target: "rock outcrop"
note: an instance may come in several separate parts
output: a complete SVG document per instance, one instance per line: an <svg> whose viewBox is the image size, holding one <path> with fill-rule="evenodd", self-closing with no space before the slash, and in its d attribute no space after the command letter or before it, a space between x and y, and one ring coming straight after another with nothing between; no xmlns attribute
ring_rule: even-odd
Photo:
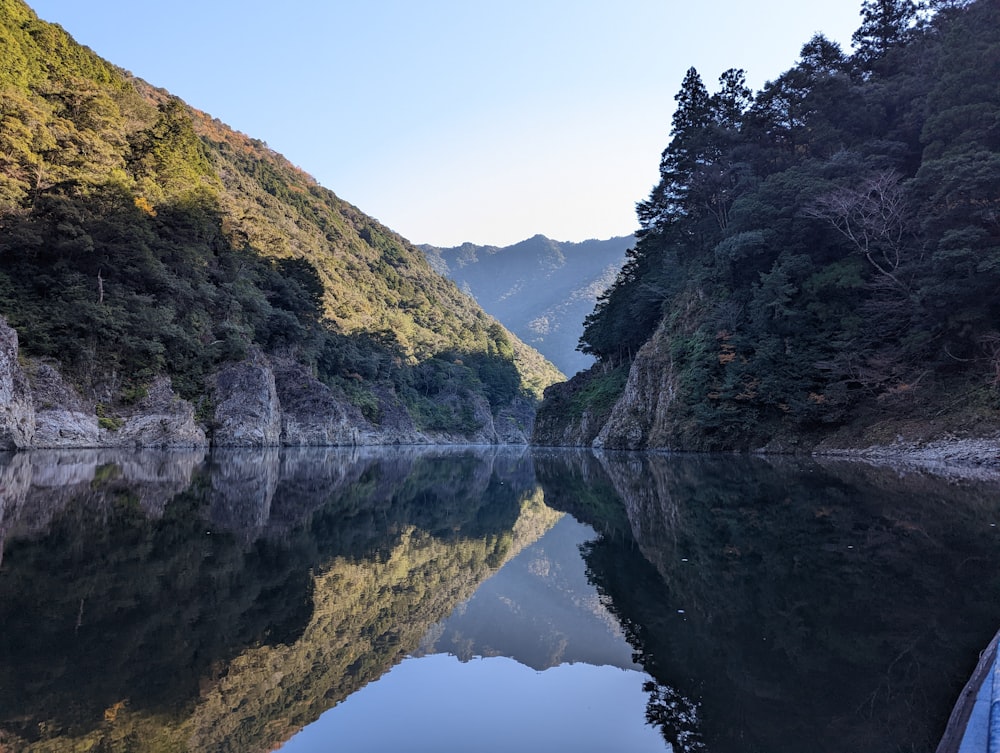
<svg viewBox="0 0 1000 753"><path fill-rule="evenodd" d="M18 340L16 332L0 318L0 449L18 449L33 446L35 425L34 408L27 379L18 361Z"/></svg>
<svg viewBox="0 0 1000 753"><path fill-rule="evenodd" d="M285 359L276 359L273 368L276 395L281 407L280 442L285 445L298 446L323 446L356 445L361 443L361 430L367 423L358 408L344 400L338 400L332 391L296 362Z"/></svg>
<svg viewBox="0 0 1000 753"><path fill-rule="evenodd" d="M30 374L32 397L35 408L35 434L33 446L38 448L61 449L96 447L100 445L100 429L95 405L87 406L79 394L65 382L56 368L47 363L35 363Z"/></svg>
<svg viewBox="0 0 1000 753"><path fill-rule="evenodd" d="M204 447L347 446L401 444L528 444L534 419L533 401L520 397L494 411L483 395L454 393L439 399L454 414L469 414L468 431L430 431L419 428L406 405L390 387L374 385L370 388L378 404L379 422L369 421L346 396L316 379L306 368L291 359L267 356L256 350L244 361L225 366L209 379L201 422L192 404L178 396L166 375L157 378L131 400L107 404L83 397L51 363L19 359L17 333L0 318L0 450L163 447L167 448Z"/></svg>
<svg viewBox="0 0 1000 753"><path fill-rule="evenodd" d="M215 375L212 395L215 406L213 437L217 445L234 447L254 447L275 446L279 444L281 433L281 415L274 375L266 360L259 354L255 354L248 360L228 366Z"/></svg>
<svg viewBox="0 0 1000 753"><path fill-rule="evenodd" d="M607 374L602 366L596 365L586 371L579 373L566 382L553 385L546 389L544 401L535 419L531 440L534 445L556 447L590 447L607 421L610 406L589 406L587 394L595 381L606 378Z"/></svg>
<svg viewBox="0 0 1000 753"><path fill-rule="evenodd" d="M670 410L676 394L676 379L665 325L661 324L659 328L637 353L631 367L624 391L614 406L609 417L592 443L595 448L636 450L650 447L670 449L676 440Z"/></svg>

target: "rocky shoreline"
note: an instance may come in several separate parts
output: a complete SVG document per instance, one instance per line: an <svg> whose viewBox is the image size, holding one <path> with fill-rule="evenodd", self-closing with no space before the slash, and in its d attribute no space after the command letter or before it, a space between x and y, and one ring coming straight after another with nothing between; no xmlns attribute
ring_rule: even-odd
<svg viewBox="0 0 1000 753"><path fill-rule="evenodd" d="M924 471L956 480L1000 480L1000 435L975 438L962 438L951 436L925 441L909 441L901 438L889 445L874 445L863 448L823 448L812 453L813 457L832 459L839 458L862 461L885 466Z"/></svg>
<svg viewBox="0 0 1000 753"><path fill-rule="evenodd" d="M371 422L343 395L319 381L300 363L255 351L244 361L228 364L207 380L205 393L198 407L176 394L168 377L160 375L130 402L114 399L109 388L107 400L82 396L52 364L25 358L19 353L18 334L0 318L0 450L50 449L317 446L479 444L527 444L533 428L535 409L532 400L520 397L494 411L483 395L452 396L471 412L476 428L466 433L421 430L395 393L376 385L372 388L379 405L380 421Z"/></svg>

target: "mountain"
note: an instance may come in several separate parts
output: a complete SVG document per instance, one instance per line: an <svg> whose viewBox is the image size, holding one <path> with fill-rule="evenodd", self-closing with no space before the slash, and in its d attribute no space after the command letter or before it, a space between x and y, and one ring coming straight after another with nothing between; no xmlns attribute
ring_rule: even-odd
<svg viewBox="0 0 1000 753"><path fill-rule="evenodd" d="M480 246L468 243L452 248L420 246L434 269L453 280L489 313L500 321L521 339L539 351L565 374L571 375L592 365L593 357L579 352L577 348L584 318L591 313L599 295L613 282L625 259L625 251L635 242L632 236L572 243L554 241L542 235L537 236L508 247Z"/></svg>
<svg viewBox="0 0 1000 753"><path fill-rule="evenodd" d="M416 247L324 188L263 143L233 130L80 47L58 26L41 21L22 0L0 0L0 313L17 335L3 327L4 355L0 360L0 441L7 446L198 443L239 444L521 440L530 430L533 400L560 374L432 269ZM153 416L184 429L157 433L146 419Z"/></svg>
<svg viewBox="0 0 1000 753"><path fill-rule="evenodd" d="M712 93L692 67L681 84L668 145L660 162L660 182L639 208L637 242L621 272L585 323L582 346L600 362L582 377L550 391L536 423L536 441L553 444L584 444L625 449L806 451L920 443L953 435L983 438L1000 434L1000 133L1000 89L1000 3L984 0L917 4L907 0L864 3L852 55L819 34L804 44L798 63L754 94L740 69L727 70Z"/></svg>

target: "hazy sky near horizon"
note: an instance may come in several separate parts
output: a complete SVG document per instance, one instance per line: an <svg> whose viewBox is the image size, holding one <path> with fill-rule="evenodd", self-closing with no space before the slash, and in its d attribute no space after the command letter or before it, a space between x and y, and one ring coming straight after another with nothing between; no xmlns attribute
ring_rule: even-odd
<svg viewBox="0 0 1000 753"><path fill-rule="evenodd" d="M734 0L509 0L501 3L476 0L174 0L169 3L137 3L132 0L27 0L42 19L59 24L96 53L277 150L343 198L412 241L450 247L466 241L505 246L539 233L564 242L625 235L636 229L634 207L655 184L660 153L667 143L675 94L688 67L695 66L711 92L724 69L743 67L754 90L793 65L803 44L818 31L850 50L850 36L860 22L860 0L759 0L753 4Z"/></svg>

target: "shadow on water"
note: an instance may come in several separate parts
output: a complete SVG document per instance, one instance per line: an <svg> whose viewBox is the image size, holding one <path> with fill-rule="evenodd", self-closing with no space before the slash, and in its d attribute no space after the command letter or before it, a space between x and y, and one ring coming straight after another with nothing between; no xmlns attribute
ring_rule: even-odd
<svg viewBox="0 0 1000 753"><path fill-rule="evenodd" d="M536 471L548 504L571 513L604 533L584 551L591 577L621 622L641 662L654 677L647 714L678 751L931 751L942 733L949 712L979 653L1000 624L1000 496L995 483L953 483L918 473L902 473L860 464L753 458L534 452Z"/></svg>
<svg viewBox="0 0 1000 753"><path fill-rule="evenodd" d="M265 750L325 708L386 670L417 642L426 626L446 616L453 602L503 562L516 545L515 527L535 486L529 455L522 451L401 451L391 453L359 450L272 450L206 453L83 451L0 455L0 716L0 748L60 750L74 738L98 749L145 750L168 743L178 750ZM239 732L208 717L228 712L210 706L221 687L248 700L262 684L258 675L236 666L252 654L258 662L285 661L322 618L328 633L346 636L324 682L303 710L273 686L265 689L275 710L268 717L264 700L252 705L257 718L235 722ZM440 591L426 594L425 581L437 577ZM163 729L142 730L153 717ZM290 727L272 722L296 715Z"/></svg>

